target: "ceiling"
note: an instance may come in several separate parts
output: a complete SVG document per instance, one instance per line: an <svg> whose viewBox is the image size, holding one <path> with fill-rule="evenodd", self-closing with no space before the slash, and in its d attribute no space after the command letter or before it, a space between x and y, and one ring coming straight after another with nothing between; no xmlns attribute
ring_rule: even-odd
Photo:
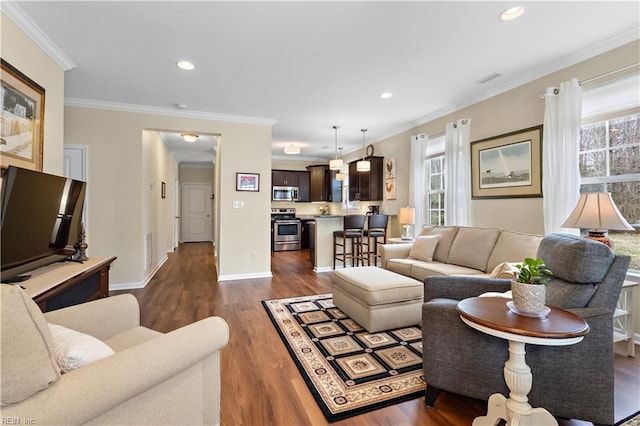
<svg viewBox="0 0 640 426"><path fill-rule="evenodd" d="M367 128L366 143L372 143L639 38L640 3L636 1L616 2L521 2L526 12L517 21L501 22L497 15L514 2L364 2L289 2L150 1L134 2L44 1L3 2L3 10L45 48L65 69L65 100L67 104L153 111L179 115L272 125L272 155L282 158L284 145L299 144L302 154L286 158L327 159L335 154L333 125L338 125L338 144L347 153L363 146L361 127ZM184 58L196 65L193 71L180 70L175 64ZM204 154L199 152L183 161L202 161ZM394 93L391 99L381 100L378 94L387 91ZM164 134L164 140L174 140L180 135ZM495 73L500 75L485 83L479 82Z"/></svg>

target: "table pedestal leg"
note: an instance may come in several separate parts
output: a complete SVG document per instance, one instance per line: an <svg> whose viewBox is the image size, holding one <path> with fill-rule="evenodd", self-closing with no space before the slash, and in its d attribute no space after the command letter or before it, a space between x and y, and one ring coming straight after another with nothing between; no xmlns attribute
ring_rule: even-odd
<svg viewBox="0 0 640 426"><path fill-rule="evenodd" d="M501 418L506 421L508 426L558 426L555 418L544 408L532 408L528 401L527 396L532 386L532 376L531 371L525 360L525 343L509 340L509 360L505 363L504 372L505 380L510 392L508 399L501 394L492 394L489 399L487 416L478 417L473 421L473 426L496 426Z"/></svg>

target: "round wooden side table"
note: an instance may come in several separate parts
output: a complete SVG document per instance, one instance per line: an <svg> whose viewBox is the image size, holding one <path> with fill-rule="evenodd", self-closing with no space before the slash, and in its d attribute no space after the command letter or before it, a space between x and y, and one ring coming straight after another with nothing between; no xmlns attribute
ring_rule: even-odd
<svg viewBox="0 0 640 426"><path fill-rule="evenodd" d="M557 425L555 418L544 408L531 408L527 396L532 387L533 378L531 371L525 360L525 344L556 346L572 345L580 342L589 330L588 324L575 314L559 308L551 307L547 316L540 318L522 316L512 312L505 304L512 299L497 297L475 297L460 301L457 310L462 320L471 327L484 333L507 340L509 344L509 358L505 364L504 371L505 381L510 391L510 398L500 394L491 395L488 402L488 411L486 416L476 417L472 426L492 426L498 423L498 419L504 419L509 426L524 425Z"/></svg>

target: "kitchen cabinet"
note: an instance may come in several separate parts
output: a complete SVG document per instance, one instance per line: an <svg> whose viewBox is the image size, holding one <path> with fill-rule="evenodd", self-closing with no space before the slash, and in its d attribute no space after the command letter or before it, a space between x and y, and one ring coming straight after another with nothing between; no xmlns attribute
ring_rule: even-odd
<svg viewBox="0 0 640 426"><path fill-rule="evenodd" d="M361 201L382 201L384 189L384 157L374 156L365 158L371 162L371 168L369 172L357 172L357 160L349 163L349 199L352 201L360 200Z"/></svg>
<svg viewBox="0 0 640 426"><path fill-rule="evenodd" d="M301 248L303 249L307 249L311 247L309 245L310 241L310 223L316 221L313 219L302 219L301 222Z"/></svg>
<svg viewBox="0 0 640 426"><path fill-rule="evenodd" d="M310 177L310 187L309 191L310 195L310 201L341 202L342 200L342 182L336 179L337 171L329 170L328 165L313 165L307 167Z"/></svg>
<svg viewBox="0 0 640 426"><path fill-rule="evenodd" d="M299 191L298 196L298 202L310 202L309 194L310 180L308 171L284 170L272 170L272 186L281 186L298 187Z"/></svg>

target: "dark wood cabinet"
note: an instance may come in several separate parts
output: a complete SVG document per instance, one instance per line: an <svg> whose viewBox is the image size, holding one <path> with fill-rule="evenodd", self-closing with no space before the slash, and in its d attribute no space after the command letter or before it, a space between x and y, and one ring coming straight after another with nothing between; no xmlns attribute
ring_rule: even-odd
<svg viewBox="0 0 640 426"><path fill-rule="evenodd" d="M342 182L336 179L337 171L329 170L328 165L313 165L307 167L310 175L310 201L338 202L342 202Z"/></svg>
<svg viewBox="0 0 640 426"><path fill-rule="evenodd" d="M384 157L371 156L366 158L371 162L371 168L369 172L357 172L357 160L349 163L349 199L353 201L359 200L362 201L382 201L384 189Z"/></svg>
<svg viewBox="0 0 640 426"><path fill-rule="evenodd" d="M310 182L309 172L303 170L299 171L291 170L272 170L272 186L283 186L298 187L299 191L298 196L298 202L310 202L309 192Z"/></svg>

